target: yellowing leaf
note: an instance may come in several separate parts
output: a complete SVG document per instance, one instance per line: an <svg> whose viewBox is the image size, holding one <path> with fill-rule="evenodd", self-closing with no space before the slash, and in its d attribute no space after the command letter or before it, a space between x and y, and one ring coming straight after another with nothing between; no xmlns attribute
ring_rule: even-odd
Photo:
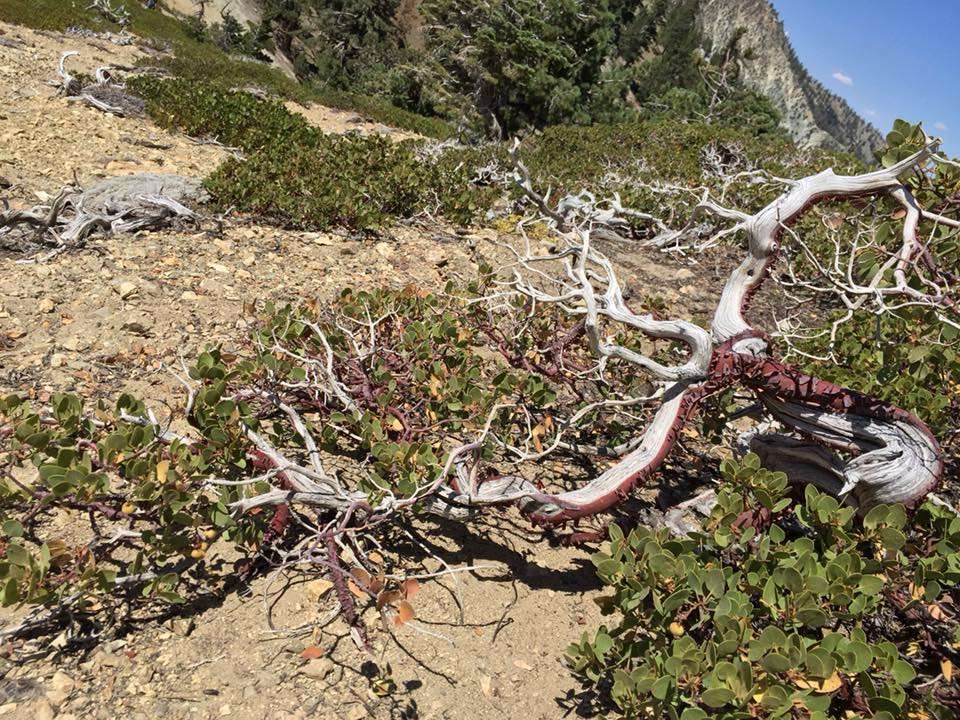
<svg viewBox="0 0 960 720"><path fill-rule="evenodd" d="M939 620L943 620L947 617L940 605L936 603L931 603L926 606L928 611L932 618Z"/></svg>
<svg viewBox="0 0 960 720"><path fill-rule="evenodd" d="M156 478L158 483L162 484L166 482L168 471L171 463L167 460L162 460L156 464Z"/></svg>
<svg viewBox="0 0 960 720"><path fill-rule="evenodd" d="M839 689L842 685L842 681L838 673L834 672L834 674L824 680L808 679L799 677L794 679L794 684L800 689L811 690L815 692L824 694L833 692Z"/></svg>
<svg viewBox="0 0 960 720"><path fill-rule="evenodd" d="M378 594L376 601L376 605L377 609L382 609L385 605L390 605L402 599L401 593L397 591L384 591Z"/></svg>
<svg viewBox="0 0 960 720"><path fill-rule="evenodd" d="M353 594L358 598L362 599L366 599L366 593L362 590L359 587L352 579L349 579L347 583L349 590Z"/></svg>
<svg viewBox="0 0 960 720"><path fill-rule="evenodd" d="M948 659L940 659L941 672L945 680L949 683L952 679L953 669L952 662Z"/></svg>

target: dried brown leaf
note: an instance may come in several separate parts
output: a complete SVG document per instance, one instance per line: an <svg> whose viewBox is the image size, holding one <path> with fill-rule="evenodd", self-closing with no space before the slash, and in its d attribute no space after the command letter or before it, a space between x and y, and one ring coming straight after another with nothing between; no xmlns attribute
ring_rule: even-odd
<svg viewBox="0 0 960 720"><path fill-rule="evenodd" d="M412 600L420 590L420 584L415 578L410 578L401 582L401 590L405 599Z"/></svg>

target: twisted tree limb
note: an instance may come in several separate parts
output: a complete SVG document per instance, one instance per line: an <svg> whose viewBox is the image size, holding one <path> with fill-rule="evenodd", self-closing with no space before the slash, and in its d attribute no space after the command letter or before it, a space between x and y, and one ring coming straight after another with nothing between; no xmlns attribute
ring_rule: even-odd
<svg viewBox="0 0 960 720"><path fill-rule="evenodd" d="M607 471L580 488L543 499L526 496L519 501L534 522L555 523L595 514L616 505L636 483L654 473L673 447L681 428L706 398L736 384L748 387L771 415L800 436L756 435L751 444L770 466L785 471L795 482L813 482L864 511L879 503L917 504L937 486L943 471L942 451L929 428L910 412L806 375L769 357L770 339L745 318L751 299L767 277L779 254L781 235L812 206L825 200L888 195L905 209L901 246L884 268L892 271L893 283L881 288L878 279L871 291L884 297L901 296L944 312L957 312L948 287L928 279L922 291L909 284L921 257L929 267L932 263L918 235L922 220L954 225L957 221L921 209L900 177L934 157L935 141L892 167L857 176L840 176L830 170L793 182L787 192L753 215L723 208L705 197L698 208L737 221L732 230L746 233L748 254L728 278L720 296L709 332L685 322L655 321L629 311L610 263L589 242L593 224L609 225L608 219L577 206L577 214L560 212L538 197L521 165L517 181L551 223L565 237L567 248L551 255L521 257L519 264L539 281L534 283L517 272L509 285L513 291L541 303L554 303L573 316L585 316L592 348L605 361L611 357L637 367L666 384L661 404L647 427L638 446ZM654 339L667 337L685 342L690 353L687 364L667 368L653 359L602 338L597 322L602 318L637 330ZM536 264L561 262L564 270L559 280L533 268ZM505 501L516 500L514 485L486 490L487 503L499 492ZM545 277L554 289L541 289Z"/></svg>

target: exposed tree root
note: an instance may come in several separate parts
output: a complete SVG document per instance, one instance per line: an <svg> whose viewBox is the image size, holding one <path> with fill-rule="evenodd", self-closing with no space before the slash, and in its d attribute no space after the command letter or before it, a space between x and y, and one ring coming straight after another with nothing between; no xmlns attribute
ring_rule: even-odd
<svg viewBox="0 0 960 720"><path fill-rule="evenodd" d="M66 59L80 54L74 51L62 53L57 70L61 80L61 89L68 99L83 102L99 110L122 117L138 117L144 114L145 102L140 98L126 93L123 85L113 82L109 67L100 67L95 71L95 83L85 83L65 70Z"/></svg>
<svg viewBox="0 0 960 720"><path fill-rule="evenodd" d="M6 210L0 214L0 248L22 253L36 247L47 248L37 259L46 260L62 252L82 247L94 232L129 233L144 229L154 229L180 222L196 223L197 215L180 200L200 199L199 186L185 178L145 174L107 180L83 192L77 185L65 188L48 204L35 206L29 210Z"/></svg>

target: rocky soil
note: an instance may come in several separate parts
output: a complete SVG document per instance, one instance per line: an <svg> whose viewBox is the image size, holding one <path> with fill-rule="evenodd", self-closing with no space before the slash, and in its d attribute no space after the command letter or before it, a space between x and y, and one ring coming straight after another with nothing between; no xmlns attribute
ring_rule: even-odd
<svg viewBox="0 0 960 720"><path fill-rule="evenodd" d="M285 583L282 578L261 578L239 595L172 622L149 624L126 637L96 645L82 655L61 655L56 640L32 663L16 666L0 658L0 718L318 718L552 718L576 711L576 685L561 662L564 646L601 622L594 598L599 592L587 549L553 548L517 516L506 513L469 528L424 520L412 529L433 554L451 566L479 568L425 583L417 602L417 616L431 635L406 629L375 633L375 655L360 654L339 621L321 625L333 601L322 581ZM427 287L473 275L479 255L496 253L493 229L459 231L424 223L401 226L373 238L283 231L248 218L229 218L222 225L209 218L198 229L93 238L84 249L39 264L16 254L0 257L0 391L26 391L39 396L63 389L109 399L126 389L159 406L179 402L178 388L164 368L212 343L232 347L241 342L252 309L265 300L325 299L345 285L416 284ZM141 49L0 25L0 94L0 176L6 179L3 195L13 205L31 205L54 194L75 177L86 186L105 176L144 171L172 172L202 179L228 151L160 130L145 119L116 118L67 101L48 85L62 50L81 50L77 69L134 62ZM624 279L645 294L658 294L674 312L702 318L726 268L681 268L668 258L623 254ZM67 532L73 519L67 511L55 522ZM307 115L323 127L323 110ZM426 567L440 568L438 560L426 558ZM325 129L343 131L338 122Z"/></svg>

